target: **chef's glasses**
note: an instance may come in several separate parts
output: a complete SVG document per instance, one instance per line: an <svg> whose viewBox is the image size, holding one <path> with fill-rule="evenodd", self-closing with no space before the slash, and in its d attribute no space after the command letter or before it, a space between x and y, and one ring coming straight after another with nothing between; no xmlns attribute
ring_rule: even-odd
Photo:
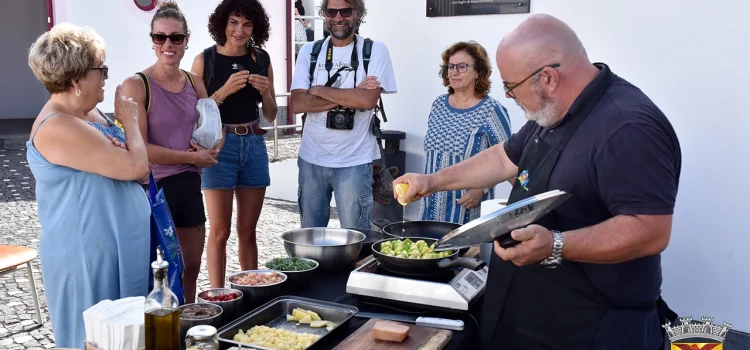
<svg viewBox="0 0 750 350"><path fill-rule="evenodd" d="M553 64L547 65L540 68L536 70L527 77L519 82L513 85L511 86L513 87L508 86L508 83L504 81L503 84L506 95L513 99L515 99L516 98L512 91L519 86L532 77L540 72L545 68L549 67L553 68L557 68L561 66L558 62Z"/></svg>

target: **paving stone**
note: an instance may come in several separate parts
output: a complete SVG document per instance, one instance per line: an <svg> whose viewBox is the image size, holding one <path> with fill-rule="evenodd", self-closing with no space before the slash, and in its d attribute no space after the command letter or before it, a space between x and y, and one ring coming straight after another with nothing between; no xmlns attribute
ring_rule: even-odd
<svg viewBox="0 0 750 350"><path fill-rule="evenodd" d="M18 336L13 338L16 343L23 344L32 340L33 340L33 337L26 335L22 335L24 336Z"/></svg>

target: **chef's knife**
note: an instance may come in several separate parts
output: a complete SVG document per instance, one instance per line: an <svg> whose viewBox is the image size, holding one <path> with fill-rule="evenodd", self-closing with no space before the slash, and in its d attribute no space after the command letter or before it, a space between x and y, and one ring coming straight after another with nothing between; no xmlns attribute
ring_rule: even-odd
<svg viewBox="0 0 750 350"><path fill-rule="evenodd" d="M382 313L359 312L354 316L362 318L368 318L381 319L402 322L413 323L421 326L444 329L460 331L464 330L464 322L461 320L427 317L420 317L408 315Z"/></svg>

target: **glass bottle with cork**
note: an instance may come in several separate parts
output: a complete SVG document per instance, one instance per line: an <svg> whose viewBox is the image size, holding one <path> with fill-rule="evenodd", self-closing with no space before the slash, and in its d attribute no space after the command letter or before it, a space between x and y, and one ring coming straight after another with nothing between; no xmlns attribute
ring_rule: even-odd
<svg viewBox="0 0 750 350"><path fill-rule="evenodd" d="M154 280L154 288L145 299L145 350L180 350L181 346L180 338L179 309L179 300L169 287L168 278L168 271L169 263L163 259L163 251L157 246L157 260L150 264L153 270Z"/></svg>

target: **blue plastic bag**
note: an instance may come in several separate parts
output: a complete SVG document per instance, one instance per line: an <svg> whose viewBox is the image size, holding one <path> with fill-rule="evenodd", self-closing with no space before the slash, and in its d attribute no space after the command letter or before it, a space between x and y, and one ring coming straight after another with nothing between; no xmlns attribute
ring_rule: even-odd
<svg viewBox="0 0 750 350"><path fill-rule="evenodd" d="M169 287L174 292L178 299L180 305L184 305L184 293L183 284L184 264L178 239L176 235L176 229L165 197L162 189L157 191L156 182L152 174L149 178L149 199L151 207L151 257L150 261L156 261L156 247L160 246L165 255L163 259L169 263L168 276ZM153 289L153 270L149 267L149 291Z"/></svg>

